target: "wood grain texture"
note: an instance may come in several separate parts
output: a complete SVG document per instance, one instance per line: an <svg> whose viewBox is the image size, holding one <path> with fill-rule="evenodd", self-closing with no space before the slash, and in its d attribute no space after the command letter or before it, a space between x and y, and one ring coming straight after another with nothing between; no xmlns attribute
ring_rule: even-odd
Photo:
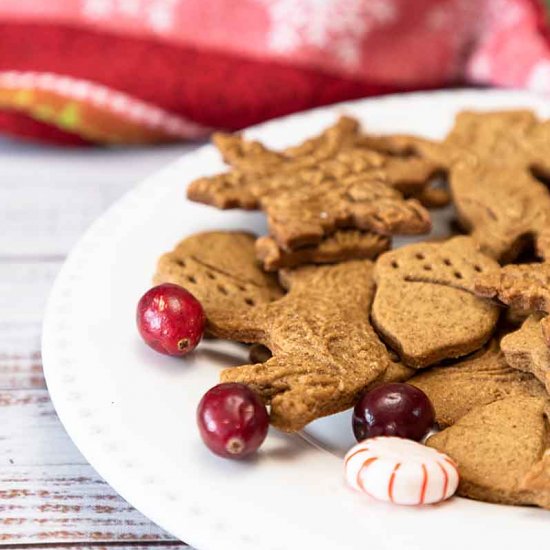
<svg viewBox="0 0 550 550"><path fill-rule="evenodd" d="M109 149L64 149L23 146L0 154L0 258L43 257L63 258L90 223L121 195L140 181L176 158L191 147L178 146L136 149L115 148Z"/></svg>
<svg viewBox="0 0 550 550"><path fill-rule="evenodd" d="M179 550L185 546L148 520L117 495L97 474L73 444L60 423L48 395L42 370L40 343L42 319L49 291L67 253L88 225L116 199L140 180L159 169L191 147L177 146L152 149L60 149L0 142L0 549L116 549L124 550L160 547Z"/></svg>
<svg viewBox="0 0 550 550"><path fill-rule="evenodd" d="M190 547L182 543L175 541L162 540L160 541L149 541L145 542L137 541L120 541L77 543L24 543L4 544L0 543L1 550L116 550L145 550L158 548L164 550L190 550Z"/></svg>
<svg viewBox="0 0 550 550"><path fill-rule="evenodd" d="M7 541L11 543L58 542L154 541L171 539L171 537L138 513L97 476L91 467L86 465L68 465L62 466L13 468L0 471L0 541Z"/></svg>
<svg viewBox="0 0 550 550"><path fill-rule="evenodd" d="M36 390L18 390L0 391L0 427L2 436L0 440L0 468L35 466L56 466L69 464L80 465L86 464L86 460L81 455L62 429L46 389Z"/></svg>
<svg viewBox="0 0 550 550"><path fill-rule="evenodd" d="M0 388L35 387L44 387L40 361L40 341L42 317L50 288L61 266L60 261L36 261L9 261L0 262L0 311L4 313L0 318Z"/></svg>

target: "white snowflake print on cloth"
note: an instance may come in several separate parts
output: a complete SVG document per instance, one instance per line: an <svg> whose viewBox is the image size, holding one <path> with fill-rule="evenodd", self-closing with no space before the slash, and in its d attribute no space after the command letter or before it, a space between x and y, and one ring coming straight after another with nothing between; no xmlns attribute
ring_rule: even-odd
<svg viewBox="0 0 550 550"><path fill-rule="evenodd" d="M536 92L542 93L546 93L550 92L550 60L544 59L535 64L531 71L526 83L527 88Z"/></svg>
<svg viewBox="0 0 550 550"><path fill-rule="evenodd" d="M144 23L152 30L160 34L171 30L175 22L175 11L182 0L82 0L82 12L87 18L98 20L104 20L117 17L143 24Z"/></svg>
<svg viewBox="0 0 550 550"><path fill-rule="evenodd" d="M393 0L259 0L267 9L270 22L268 45L271 50L280 54L291 54L303 48L321 48L334 57L348 69L353 69L360 64L362 41L374 27L394 21L397 16L397 6Z"/></svg>
<svg viewBox="0 0 550 550"><path fill-rule="evenodd" d="M174 11L180 0L157 0L149 2L148 19L152 28L159 33L165 32L171 29L174 23Z"/></svg>
<svg viewBox="0 0 550 550"><path fill-rule="evenodd" d="M114 1L112 0L84 0L82 7L82 11L84 15L90 18L95 19L99 19L110 16L112 14Z"/></svg>

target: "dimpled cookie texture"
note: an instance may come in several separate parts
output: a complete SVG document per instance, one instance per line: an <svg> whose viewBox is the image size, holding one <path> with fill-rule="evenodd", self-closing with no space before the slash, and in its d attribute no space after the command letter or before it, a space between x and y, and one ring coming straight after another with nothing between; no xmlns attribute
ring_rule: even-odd
<svg viewBox="0 0 550 550"><path fill-rule="evenodd" d="M497 339L493 339L483 350L449 365L432 367L413 376L408 382L426 393L435 408L437 425L442 428L452 425L474 408L510 397L545 397L545 389L533 375L508 366Z"/></svg>
<svg viewBox="0 0 550 550"><path fill-rule="evenodd" d="M161 257L155 277L156 282L172 282L190 289L202 303L207 316L207 329L217 337L264 346L271 352L258 363L224 370L221 376L223 382L242 382L253 388L271 407L271 422L285 431L296 431L316 418L352 407L361 392L392 368L392 377L399 378L408 376L407 370L395 362L370 325L369 312L374 293L373 264L368 260L348 262L332 266L306 267L279 273L289 291L285 296L273 275L263 272L255 262L254 236L244 232L207 232L194 235L181 242L174 251ZM348 300L351 292L355 300Z"/></svg>
<svg viewBox="0 0 550 550"><path fill-rule="evenodd" d="M269 302L279 298L284 294L274 275L264 273L257 264L254 250L255 236L249 233L234 231L214 231L194 234L181 241L172 252L166 253L159 259L154 279L155 284L172 283L182 286L194 295L201 303L206 313L208 331L215 335L224 328L220 325L227 316L227 311L233 311L237 314L246 312L256 305Z"/></svg>
<svg viewBox="0 0 550 550"><path fill-rule="evenodd" d="M442 243L423 243L411 245L383 254L376 262L375 277L378 286L372 310L373 323L388 345L396 351L406 365L415 368L423 368L449 358L456 358L475 351L484 345L492 335L499 316L499 310L494 304L473 295L474 282L477 275L497 270L498 264L478 250L474 241L468 237L457 237Z"/></svg>
<svg viewBox="0 0 550 550"><path fill-rule="evenodd" d="M460 476L458 495L488 502L524 505L535 505L550 509L550 485L544 481L550 479L548 453L548 419L545 413L548 404L548 400L532 397L511 397L473 409L452 426L429 438L426 444L447 454L458 464Z"/></svg>

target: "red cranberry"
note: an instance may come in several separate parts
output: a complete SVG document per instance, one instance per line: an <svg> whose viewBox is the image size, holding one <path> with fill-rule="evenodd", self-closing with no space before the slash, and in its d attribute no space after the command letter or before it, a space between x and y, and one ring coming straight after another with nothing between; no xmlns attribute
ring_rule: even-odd
<svg viewBox="0 0 550 550"><path fill-rule="evenodd" d="M377 436L396 436L418 441L425 437L434 424L435 418L434 408L426 394L419 389L411 385L403 383L392 383L382 385L364 394L355 406L353 414L353 429L355 436L358 441Z"/></svg>
<svg viewBox="0 0 550 550"><path fill-rule="evenodd" d="M268 431L269 419L266 408L257 394L245 385L237 383L222 383L210 389L202 398L197 410L197 421L201 436L205 444L214 453L225 458L242 458L252 453L258 449L264 440Z"/></svg>
<svg viewBox="0 0 550 550"><path fill-rule="evenodd" d="M139 332L145 342L153 349L164 354L176 356L184 356L195 348L200 341L203 334L206 320L204 312L200 303L193 295L183 288L175 284L165 283L152 288L142 296L137 307L136 319Z"/></svg>

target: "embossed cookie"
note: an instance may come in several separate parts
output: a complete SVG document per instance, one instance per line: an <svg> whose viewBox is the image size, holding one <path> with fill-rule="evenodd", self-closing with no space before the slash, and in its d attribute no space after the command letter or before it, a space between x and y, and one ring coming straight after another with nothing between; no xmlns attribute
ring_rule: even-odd
<svg viewBox="0 0 550 550"><path fill-rule="evenodd" d="M297 148L276 153L255 142L247 142L238 136L218 136L217 141L224 157L236 168L227 173L194 181L188 188L188 198L222 208L262 209L267 213L270 232L282 249L289 250L310 244L317 244L340 228L355 228L385 234L415 234L427 232L430 228L429 214L416 199L405 200L401 192L410 195L421 194L436 172L436 166L422 158L392 156L361 147L349 146L355 138L349 138L350 132L337 131L333 128ZM425 193L427 200L434 194Z"/></svg>
<svg viewBox="0 0 550 550"><path fill-rule="evenodd" d="M281 300L256 306L240 316L228 311L229 320L219 324L225 326L220 336L247 342L261 343L270 349L273 356L263 363L225 369L221 374L222 382L238 382L247 384L271 404L271 422L284 431L296 431L318 417L332 414L353 406L360 393L371 383L379 378L392 363L385 347L380 341L370 324L368 314L374 292L373 265L369 260L347 262L333 266L305 267L283 273L283 280L289 291Z"/></svg>
<svg viewBox="0 0 550 550"><path fill-rule="evenodd" d="M543 316L540 314L533 314L525 321L519 330L508 335L501 340L501 348L509 365L514 368L523 371L531 373L539 379L545 386L550 395L550 350L544 338L541 323Z"/></svg>
<svg viewBox="0 0 550 550"><path fill-rule="evenodd" d="M273 275L267 274L260 269L256 262L254 246L255 236L249 233L234 231L213 231L194 234L181 241L172 252L163 255L159 260L154 278L155 285L167 282L178 284L189 290L202 304L207 315L209 331L216 335L220 319L228 310L244 314L257 304L268 303L281 297L283 292Z"/></svg>
<svg viewBox="0 0 550 550"><path fill-rule="evenodd" d="M548 447L548 420L545 414L546 401L542 398L513 397L475 408L453 425L428 439L427 445L445 453L457 462L460 475L459 495L482 501L508 504L535 505L550 509L550 486L544 481L548 479L548 455L544 453Z"/></svg>
<svg viewBox="0 0 550 550"><path fill-rule="evenodd" d="M248 182L241 181L240 186L251 186L258 197L268 193L273 182L263 181L258 184L258 177L293 173L300 170L311 168L320 168L326 173L336 177L367 172L375 179L383 181L407 195L414 195L422 192L440 172L439 166L418 155L395 155L390 152L378 151L369 147L363 135L359 131L359 124L355 119L344 116L318 136L307 140L298 146L288 148L280 152L272 151L259 142L246 140L239 134L214 134L213 141L220 152L224 161L234 169L232 173L248 174L255 176ZM225 188L226 194L234 183L230 180ZM213 181L212 186L214 191L220 192Z"/></svg>
<svg viewBox="0 0 550 550"><path fill-rule="evenodd" d="M537 264L508 265L495 272L490 272L479 275L476 280L475 289L477 294L483 297L496 299L511 307L524 312L530 312L534 311L550 313L550 263ZM541 325L546 341L550 346L550 318L541 318Z"/></svg>
<svg viewBox="0 0 550 550"><path fill-rule="evenodd" d="M550 174L550 121L540 122L531 111L503 111L499 112L462 112L456 118L455 125L445 140L439 143L419 138L400 136L381 137L376 141L371 140L370 147L404 152L417 151L447 171L454 202L462 225L468 229L481 246L482 250L496 259L512 261L534 238L540 257L550 258L550 194L544 182Z"/></svg>
<svg viewBox="0 0 550 550"><path fill-rule="evenodd" d="M547 397L544 388L533 375L511 368L500 350L498 341L494 338L484 349L475 354L453 364L436 367L421 372L412 377L408 382L426 393L434 406L437 424L442 428L452 425L474 408L494 402L504 398L515 397Z"/></svg>
<svg viewBox="0 0 550 550"><path fill-rule="evenodd" d="M443 243L423 243L411 245L383 254L376 262L375 278L378 286L372 309L372 317L374 325L385 341L398 353L405 364L415 368L423 368L448 358L457 358L479 349L491 336L499 316L498 307L473 295L475 277L481 273L488 273L499 269L496 262L479 252L473 240L467 237L456 237Z"/></svg>
<svg viewBox="0 0 550 550"><path fill-rule="evenodd" d="M404 200L399 192L381 182L372 180L368 176L360 175L348 176L338 180L322 178L318 180L315 173L299 173L300 182L290 191L281 192L263 200L263 208L267 215L268 225L271 234L282 249L295 249L303 246L317 244L340 228L355 228L385 235L404 234L421 234L430 230L432 224L428 213L417 200ZM310 184L306 183L310 175L314 177Z"/></svg>
<svg viewBox="0 0 550 550"><path fill-rule="evenodd" d="M272 151L256 141L248 141L238 134L216 134L213 140L225 161L233 167L232 171L196 180L188 187L188 198L221 208L238 208L253 209L260 208L262 198L296 186L296 182L287 181L289 177L305 170L335 179L354 174L368 174L371 180L381 181L407 194L413 195L421 192L438 172L438 168L431 162L418 157L405 157L387 155L364 147L355 147L358 125L353 119L344 118L315 138L311 139L296 147L280 152Z"/></svg>
<svg viewBox="0 0 550 550"><path fill-rule="evenodd" d="M391 362L388 368L372 383L365 389L371 389L379 385L388 383L403 382L407 381L417 373L416 369L412 369L403 365L395 356L394 358L390 352L390 358ZM266 347L260 344L254 344L250 347L249 354L249 359L250 363L264 363L272 357L270 350Z"/></svg>
<svg viewBox="0 0 550 550"><path fill-rule="evenodd" d="M391 242L390 238L378 234L353 230L340 230L322 240L318 245L308 246L289 251L281 249L273 238L268 236L260 237L256 242L256 254L266 271L274 271L283 268L289 268L307 264L316 264L337 263L353 259L374 259L381 253L389 249Z"/></svg>
<svg viewBox="0 0 550 550"><path fill-rule="evenodd" d="M272 151L259 142L247 140L240 134L232 134L216 133L213 137L213 142L221 154L224 161L233 168L245 172L268 175L272 174L288 161L292 161L295 168L304 168L314 166L321 161L332 158L341 150L353 147L359 138L359 122L351 117L343 116L334 125L327 128L320 135L307 140L297 146L288 148L281 152Z"/></svg>

